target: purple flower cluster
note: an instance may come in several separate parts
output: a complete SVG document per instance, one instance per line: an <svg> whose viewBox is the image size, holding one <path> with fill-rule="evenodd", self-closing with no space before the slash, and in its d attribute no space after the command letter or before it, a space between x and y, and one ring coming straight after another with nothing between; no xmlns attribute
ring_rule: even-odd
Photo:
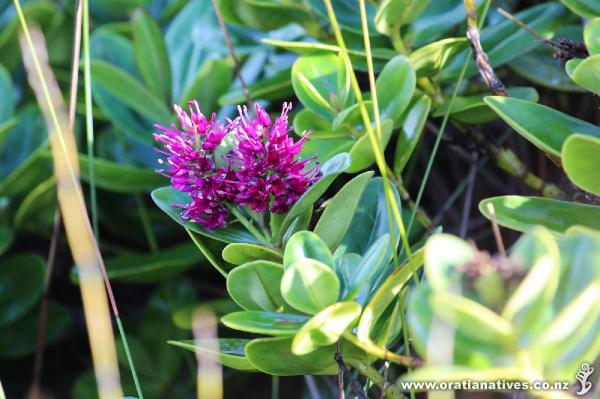
<svg viewBox="0 0 600 399"><path fill-rule="evenodd" d="M170 128L154 125L161 134L154 134L155 139L163 144L163 149L159 151L167 157L159 162L169 167L158 171L170 178L173 188L188 194L191 203L174 205L182 210L181 215L182 219L198 223L209 229L223 227L227 224L228 211L227 204L246 206L257 212L269 210L274 213L286 213L290 207L319 177L318 164L306 170L311 158L302 160L297 157L308 134L303 135L296 143L289 135L287 115L292 105L284 102L282 114L273 121L265 110L256 103L254 119L249 116L246 107L239 107L239 117L224 124L215 121L215 113L209 120L202 114L196 101L189 101L189 114L179 106L174 106L181 128L173 123ZM234 146L224 156L218 157L215 150L228 134Z"/></svg>

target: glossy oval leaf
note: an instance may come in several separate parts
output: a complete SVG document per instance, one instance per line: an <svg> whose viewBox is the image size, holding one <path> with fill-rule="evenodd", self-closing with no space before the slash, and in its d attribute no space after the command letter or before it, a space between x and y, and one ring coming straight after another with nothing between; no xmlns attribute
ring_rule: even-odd
<svg viewBox="0 0 600 399"><path fill-rule="evenodd" d="M151 193L152 198L158 207L175 221L184 227L199 234L227 243L240 243L261 244L256 238L242 226L236 223L231 223L225 228L210 230L204 228L198 224L182 220L180 214L180 210L173 206L177 204L184 204L189 202L189 198L186 194L176 190L171 187L163 187L155 190Z"/></svg>
<svg viewBox="0 0 600 399"><path fill-rule="evenodd" d="M316 260L328 266L333 269L335 264L331 251L323 240L315 233L308 231L300 231L291 236L287 243L285 248L283 264L286 269L296 262L305 259L311 259Z"/></svg>
<svg viewBox="0 0 600 399"><path fill-rule="evenodd" d="M358 205L361 196L368 182L373 175L372 171L357 176L343 186L329 202L315 226L314 233L322 239L332 251L336 249L342 240L351 223L351 218L347 215L353 215Z"/></svg>
<svg viewBox="0 0 600 399"><path fill-rule="evenodd" d="M507 123L515 130L542 150L560 157L563 142L572 134L578 133L592 136L600 137L600 128L581 120L565 114L543 105L522 100L504 97L485 97L484 101Z"/></svg>
<svg viewBox="0 0 600 399"><path fill-rule="evenodd" d="M461 266L474 258L475 252L473 247L463 240L455 236L447 234L436 234L429 238L424 247L424 268L426 278L433 291L438 291L447 292L461 286L461 282L464 274L460 269Z"/></svg>
<svg viewBox="0 0 600 399"><path fill-rule="evenodd" d="M251 333L275 336L290 336L295 334L304 324L309 318L301 315L283 313L256 311L241 311L228 314L221 318L221 322L226 326L232 329Z"/></svg>
<svg viewBox="0 0 600 399"><path fill-rule="evenodd" d="M288 267L286 269L281 282L281 292L283 297L288 304L299 311L310 314L314 314L336 302L338 298L340 290L340 282L334 271L328 266L316 260L306 258L297 261Z"/></svg>
<svg viewBox="0 0 600 399"><path fill-rule="evenodd" d="M348 292L345 298L351 300L355 298L363 288L369 284L374 276L376 276L381 269L389 264L392 254L392 248L389 234L385 234L378 238L369 248L364 254L360 262L352 273L347 289Z"/></svg>
<svg viewBox="0 0 600 399"><path fill-rule="evenodd" d="M219 347L219 351L215 352L213 348L215 341L213 340L208 341L198 340L167 341L168 344L189 350L195 353L197 352L205 356L211 357L217 360L222 364L227 367L242 371L258 371L248 360L245 355L245 346L251 341L247 339L231 338L219 338L216 342Z"/></svg>
<svg viewBox="0 0 600 399"><path fill-rule="evenodd" d="M416 76L412 65L408 58L402 55L398 55L386 63L376 80L377 96L379 104L380 118L383 121L390 119L394 122L400 117L408 105L416 87Z"/></svg>
<svg viewBox="0 0 600 399"><path fill-rule="evenodd" d="M582 135L573 135L566 140L562 150L562 165L570 180L578 186L587 191L596 195L600 196L600 181L597 174L600 169L600 160L598 156L600 153L600 139Z"/></svg>
<svg viewBox="0 0 600 399"><path fill-rule="evenodd" d="M283 269L281 265L272 262L264 261L254 261L235 268L227 275L227 289L233 300L246 310L254 310L277 311L283 306L284 302L280 289L283 273Z"/></svg>
<svg viewBox="0 0 600 399"><path fill-rule="evenodd" d="M448 60L468 46L468 41L464 38L447 38L429 44L419 48L410 54L409 58L418 77L429 77L437 75L446 64Z"/></svg>
<svg viewBox="0 0 600 399"><path fill-rule="evenodd" d="M264 338L252 340L245 348L245 353L252 365L261 371L268 374L282 376L305 375L333 375L337 373L338 366L334 359L334 355L337 349L335 345L330 345L325 347L321 347L314 351L307 354L298 356L293 354L292 349L293 337L277 337L273 338ZM364 361L366 357L365 353L345 340L341 345L342 349L341 353L344 359L348 360L352 359Z"/></svg>
<svg viewBox="0 0 600 399"><path fill-rule="evenodd" d="M349 154L345 153L341 153L333 157L321 165L320 172L321 176L319 180L308 189L296 202L290 209L283 220L280 232L280 238L295 218L301 215L321 197L337 176L348 169L351 163L351 158Z"/></svg>
<svg viewBox="0 0 600 399"><path fill-rule="evenodd" d="M300 330L296 333L292 342L292 352L296 355L304 355L314 351L319 347L326 346L336 343L344 332L354 324L360 315L361 311L361 307L358 303L351 301L339 302L326 308L314 316L304 324Z"/></svg>
<svg viewBox="0 0 600 399"><path fill-rule="evenodd" d="M584 30L584 40L587 48L590 54L600 54L600 18L595 18L587 23Z"/></svg>
<svg viewBox="0 0 600 399"><path fill-rule="evenodd" d="M482 200L479 205L480 212L489 219L487 204L491 202L494 206L497 221L500 225L517 231L526 232L536 225L540 225L545 227L556 234L561 234L571 227L578 225L600 230L600 207L572 202L536 197L512 196L502 196Z"/></svg>
<svg viewBox="0 0 600 399"><path fill-rule="evenodd" d="M600 54L595 54L579 62L573 67L570 62L571 68L568 73L574 81L579 85L592 92L597 95L600 95Z"/></svg>
<svg viewBox="0 0 600 399"><path fill-rule="evenodd" d="M235 265L241 265L250 262L260 260L273 261L271 262L281 263L283 259L280 254L268 248L261 246L252 244L240 243L230 243L222 250L222 256L224 260Z"/></svg>
<svg viewBox="0 0 600 399"><path fill-rule="evenodd" d="M375 161L375 157L374 150L371 144L371 139L367 133L366 133L356 141L350 150L350 155L352 159L352 163L346 172L351 173L356 173L365 169L372 165ZM393 123L390 119L386 119L381 123L382 138L382 142L379 142L379 147L385 149L391 138L393 130Z"/></svg>
<svg viewBox="0 0 600 399"><path fill-rule="evenodd" d="M171 114L165 104L137 80L121 69L107 62L97 60L91 62L90 66L92 75L94 82L109 92L132 109L151 120L162 123L166 123L171 119Z"/></svg>
<svg viewBox="0 0 600 399"><path fill-rule="evenodd" d="M395 174L400 175L414 151L422 135L425 124L431 105L431 99L424 95L415 100L405 113L402 119L402 124L395 150L393 168Z"/></svg>
<svg viewBox="0 0 600 399"><path fill-rule="evenodd" d="M133 33L134 53L137 66L146 85L154 94L164 102L169 103L171 99L171 70L166 48L160 28L156 22L145 12L138 9L134 12L132 20L133 28Z"/></svg>
<svg viewBox="0 0 600 399"><path fill-rule="evenodd" d="M348 72L344 66L340 67L340 62L337 56L329 54L319 54L315 55L308 55L300 57L294 64L292 68L292 85L297 96L306 108L324 117L332 120L341 109L345 108L344 93L337 90L342 87L345 88L349 86L349 79ZM342 102L338 103L341 98ZM337 82L341 80L341 84Z"/></svg>

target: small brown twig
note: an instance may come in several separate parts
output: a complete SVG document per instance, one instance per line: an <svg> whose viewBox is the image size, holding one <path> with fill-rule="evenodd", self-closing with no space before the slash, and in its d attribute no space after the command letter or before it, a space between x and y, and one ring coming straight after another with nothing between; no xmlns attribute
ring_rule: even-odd
<svg viewBox="0 0 600 399"><path fill-rule="evenodd" d="M251 102L251 96L244 79L241 73L241 69L240 64L236 55L235 50L233 45L221 12L217 0L211 0L216 15L228 49L230 55L234 63L234 70L242 88L243 93L246 99L249 106Z"/></svg>
<svg viewBox="0 0 600 399"><path fill-rule="evenodd" d="M553 50L553 57L565 62L572 59L581 58L586 58L589 56L589 52L584 43L572 41L572 40L564 38L560 38L555 41L547 39L514 16L502 8L498 8L497 11L502 15L535 37Z"/></svg>
<svg viewBox="0 0 600 399"><path fill-rule="evenodd" d="M338 369L338 385L339 399L345 399L344 377L344 370L341 366ZM336 356L338 356L341 352L341 341L340 339L337 343L337 349ZM337 362L337 357L336 360Z"/></svg>
<svg viewBox="0 0 600 399"><path fill-rule="evenodd" d="M381 388L381 392L380 399L386 399L386 394L388 383L389 361L384 361L383 383Z"/></svg>
<svg viewBox="0 0 600 399"><path fill-rule="evenodd" d="M473 55L478 69L486 85L494 95L501 96L507 96L506 88L500 79L498 78L489 62L489 58L481 46L479 30L477 22L477 14L476 5L474 0L464 0L465 8L467 12L467 33L466 35L473 51Z"/></svg>
<svg viewBox="0 0 600 399"><path fill-rule="evenodd" d="M356 397L363 399L368 399L368 397L360 384L356 379L352 377L342 357L341 352L341 344L338 340L338 349L334 355L334 359L338 364L339 368L338 377L339 380L341 375L341 384L338 382L340 389L339 399L344 399L345 395L343 387L343 375L347 374L350 381L351 390Z"/></svg>
<svg viewBox="0 0 600 399"><path fill-rule="evenodd" d="M499 252L502 257L506 257L506 252L502 237L500 231L496 218L494 206L491 202L488 202L487 207L492 225L494 235Z"/></svg>

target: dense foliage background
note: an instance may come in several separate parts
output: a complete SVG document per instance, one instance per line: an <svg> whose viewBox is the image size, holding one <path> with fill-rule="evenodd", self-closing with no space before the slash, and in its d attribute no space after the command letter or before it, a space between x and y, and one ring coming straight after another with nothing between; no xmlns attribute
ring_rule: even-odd
<svg viewBox="0 0 600 399"><path fill-rule="evenodd" d="M558 303L543 302L524 314L514 307L511 321L521 344L547 325L521 325L522 319L551 308L554 317L590 283L598 284L600 247L596 230L566 231L577 224L600 230L599 185L597 180L599 123L600 63L600 5L594 0L537 1L533 0L477 1L482 47L510 98L493 97L470 54L465 0L386 0L365 2L371 50L366 53L358 1L332 0L352 68L345 62L325 5L321 0L217 0L240 66L238 74L211 0L100 0L90 2L90 64L94 139L90 158L85 120L84 80L80 78L74 128L85 196L146 398L196 397L196 363L191 342L191 314L198 304L212 309L218 318L237 311L269 310L244 300L252 276L230 273L227 282L206 257L216 254L218 266L227 271L251 260L264 259L288 267L289 245L311 252L337 272L318 274L320 281L342 281L340 294L380 312L374 320L361 322L379 346L425 359L415 320L388 321L409 301L431 318L427 303L454 303L442 296L424 300L449 288L436 286L437 264L464 264L483 255L457 238L431 244L431 252L446 253L450 260L425 258L425 282L422 286L405 276L398 288L389 279L395 264L407 262L406 242L418 252L430 235L441 231L474 241L481 250L498 251L485 201L494 203L506 249L536 225L546 226L521 240L510 257L522 270L502 283L490 282L470 298L498 312L541 254L551 254L557 265L550 292L541 281L540 296L561 298ZM8 398L25 397L36 374L47 397L95 398L96 389L76 269L62 228L56 226L58 203L46 122L29 84L18 39L20 25L13 2L0 0L0 343L0 377ZM297 137L312 129L301 156L317 156L326 180L288 219L267 218L275 240L261 249L230 246L229 256L222 252L228 243L263 245L237 224L211 232L185 222L183 230L171 205L180 198L167 188L169 180L154 170L159 168L153 125L176 122L171 106L196 99L205 115L215 112L221 120L237 115L236 105L247 103L243 81L251 99L276 116L285 100L294 103L290 123ZM260 370L294 377L273 378L263 373L249 373L225 366L223 380L225 397L268 397L277 383L281 397L338 397L335 376L301 377L336 372L333 349L309 365L291 362L288 369L274 366L287 357L268 359ZM45 36L51 67L68 103L77 5L72 1L31 0L21 2L28 24L39 24ZM376 107L381 113L379 143L391 188L386 189L351 80L354 72L371 118ZM219 337L250 339L246 331L275 336L278 324L256 332L240 314L219 324ZM599 309L584 308L592 324L580 325L577 342L591 342L576 356L597 356ZM561 364L557 353L543 361L544 378L574 379L579 364ZM40 307L44 297L49 300L43 351L43 368L35 372ZM323 309L284 292L280 306L311 315ZM125 395L136 396L121 341L116 339ZM488 360L497 357L503 335L493 330L481 350ZM390 192L400 206L404 227L386 217ZM543 42L500 14L496 7L506 10L550 42ZM373 105L366 55L370 55L377 80L378 108ZM254 367L240 361L240 341L231 340L229 366ZM454 362L485 370L499 365L457 355ZM354 307L336 314L345 328L356 321ZM559 277L584 275L584 282L566 287L558 284ZM309 341L300 350L337 342L341 332L330 342ZM391 382L406 372L404 365L390 368ZM591 267L568 264L580 253ZM474 348L478 341L463 330L466 347ZM376 292L394 292L382 306ZM309 317L289 321L297 331ZM466 322L481 333L478 316ZM359 266L358 277L339 268ZM381 361L366 362L381 375ZM315 231L316 237L294 235L303 230ZM406 323L411 323L410 349L408 344ZM255 351L277 351L268 345ZM179 341L184 350L166 341ZM367 379L355 371L361 384ZM49 251L56 239L56 254Z"/></svg>

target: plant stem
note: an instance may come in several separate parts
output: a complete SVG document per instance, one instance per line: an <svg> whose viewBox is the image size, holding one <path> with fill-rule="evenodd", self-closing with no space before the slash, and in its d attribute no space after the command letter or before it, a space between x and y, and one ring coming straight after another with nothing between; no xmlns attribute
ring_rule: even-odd
<svg viewBox="0 0 600 399"><path fill-rule="evenodd" d="M189 229L185 228L186 231L192 240L213 267L222 275L227 278L228 274L219 264L216 258L212 253L209 248L205 245L199 237L191 231Z"/></svg>
<svg viewBox="0 0 600 399"><path fill-rule="evenodd" d="M278 376L272 376L272 386L271 399L279 399L279 389L280 377Z"/></svg>
<svg viewBox="0 0 600 399"><path fill-rule="evenodd" d="M361 374L376 384L379 388L383 389L386 384L383 377L379 373L376 369L360 361L353 359L348 359L346 362ZM391 399L400 399L404 397L398 390L396 386L392 384L388 386L385 390L385 395Z"/></svg>
<svg viewBox="0 0 600 399"><path fill-rule="evenodd" d="M232 205L228 205L229 210L233 213L237 220L259 241L266 246L270 245L266 238L253 224L251 220L246 219L241 213L236 206Z"/></svg>
<svg viewBox="0 0 600 399"><path fill-rule="evenodd" d="M385 359L397 364L408 367L413 367L419 364L421 362L419 360L410 356L405 356L399 355L384 348L376 345L372 343L366 343L358 339L355 335L348 331L343 333L343 337L366 352L376 357L381 359Z"/></svg>
<svg viewBox="0 0 600 399"><path fill-rule="evenodd" d="M94 157L94 135L93 116L91 90L90 50L89 45L89 17L88 0L81 0L83 12L83 47L84 69L84 85L86 129L87 146L90 199L90 203L92 223L94 234L97 241L99 236L98 223L97 203L95 178Z"/></svg>
<svg viewBox="0 0 600 399"><path fill-rule="evenodd" d="M137 394L139 399L143 399L143 395L134 364L130 351L128 343L124 329L121 320L119 316L116 317L116 322L120 335L122 339L123 345L128 363L130 367L132 376L136 389Z"/></svg>

